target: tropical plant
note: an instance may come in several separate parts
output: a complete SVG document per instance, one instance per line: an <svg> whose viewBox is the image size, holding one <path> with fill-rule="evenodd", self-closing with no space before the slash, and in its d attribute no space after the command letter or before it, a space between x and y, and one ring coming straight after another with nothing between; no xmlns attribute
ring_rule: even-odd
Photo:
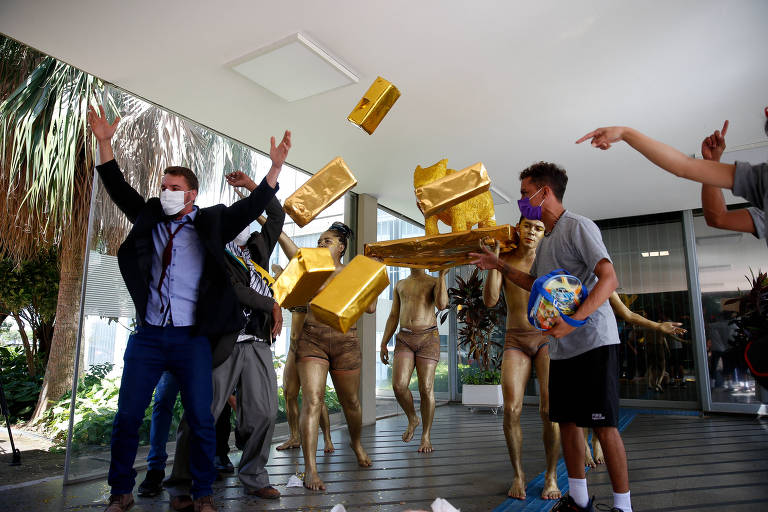
<svg viewBox="0 0 768 512"><path fill-rule="evenodd" d="M745 276L750 283L750 290L739 298L728 300L726 304L738 303L739 308L738 315L733 321L737 328L736 334L731 345L738 357L745 357L756 380L764 387L768 387L768 274L759 271L756 277L753 271L750 278ZM754 366L761 365L760 369Z"/></svg>
<svg viewBox="0 0 768 512"><path fill-rule="evenodd" d="M0 316L9 316L16 321L26 356L29 376L33 376L41 371L35 361L40 358L44 370L52 338L58 292L59 272L56 248L48 248L40 251L34 258L22 261L19 265L9 258L0 259ZM26 335L25 324L32 328L32 340Z"/></svg>
<svg viewBox="0 0 768 512"><path fill-rule="evenodd" d="M87 127L86 112L90 105L104 104L110 117L117 115L119 101L123 119L115 139L115 153L129 182L143 195L151 195L156 189L162 169L169 165L185 165L197 170L202 186L213 179L214 173L205 172L214 167L253 169L253 152L184 119L108 87L91 75L33 51L13 40L0 36L0 69L3 73L0 83L0 129L2 136L0 143L0 211L0 248L17 263L32 256L42 248L54 246L58 249L61 271L55 325L43 387L33 418L38 418L71 387L80 303L93 177L95 142ZM99 193L94 208L95 247L114 255L129 226L128 222L103 192ZM227 186L220 175L220 190Z"/></svg>
<svg viewBox="0 0 768 512"><path fill-rule="evenodd" d="M465 350L468 358L475 361L485 371L500 368L500 357L502 345L493 339L494 330L500 329L506 310L506 305L502 295L496 305L491 308L486 307L483 300L483 281L479 269L475 268L470 277L466 280L459 276L456 277L456 286L447 290L450 298L450 308L441 315L441 323L445 321L451 308L454 309L460 326L457 335L458 347Z"/></svg>
<svg viewBox="0 0 768 512"><path fill-rule="evenodd" d="M20 347L8 346L0 346L0 382L4 390L10 415L11 422L29 419L36 403L42 382L42 363L39 357L34 358L34 363L37 371L30 375L28 368L28 361L24 351Z"/></svg>

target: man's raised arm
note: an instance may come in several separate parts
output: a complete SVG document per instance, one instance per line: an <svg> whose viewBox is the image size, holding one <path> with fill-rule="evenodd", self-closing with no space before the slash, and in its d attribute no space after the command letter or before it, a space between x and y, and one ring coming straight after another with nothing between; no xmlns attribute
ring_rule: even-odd
<svg viewBox="0 0 768 512"><path fill-rule="evenodd" d="M614 127L599 128L588 133L576 141L577 145L591 138L591 145L602 150L608 150L614 142L624 141L656 165L676 176L721 188L733 189L735 165L692 158L673 148L661 142L655 140L629 127Z"/></svg>
<svg viewBox="0 0 768 512"><path fill-rule="evenodd" d="M130 222L134 222L145 203L145 199L127 183L114 158L111 141L120 120L119 116L110 124L107 120L103 106L99 106L99 113L92 106L88 108L87 119L92 131L98 142L100 164L97 169L106 190L113 201L126 216Z"/></svg>
<svg viewBox="0 0 768 512"><path fill-rule="evenodd" d="M511 266L506 263L485 247L481 247L482 253L468 253L472 259L471 263L484 270L498 270L505 277L524 290L530 291L535 280L534 277Z"/></svg>

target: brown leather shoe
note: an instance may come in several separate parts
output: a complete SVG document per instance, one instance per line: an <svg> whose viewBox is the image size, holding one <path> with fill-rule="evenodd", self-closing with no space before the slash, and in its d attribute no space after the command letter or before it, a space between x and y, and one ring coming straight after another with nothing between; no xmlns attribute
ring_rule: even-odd
<svg viewBox="0 0 768 512"><path fill-rule="evenodd" d="M172 497L170 504L171 508L175 511L180 512L194 512L195 507L191 496L187 495L180 495Z"/></svg>
<svg viewBox="0 0 768 512"><path fill-rule="evenodd" d="M217 512L217 509L214 503L213 495L209 495L194 500L194 512Z"/></svg>
<svg viewBox="0 0 768 512"><path fill-rule="evenodd" d="M256 496L263 499L276 499L280 498L281 494L277 489L270 485L259 489L247 489L246 494Z"/></svg>
<svg viewBox="0 0 768 512"><path fill-rule="evenodd" d="M108 506L105 510L105 512L124 512L130 509L134 504L134 499L132 494L112 494L109 498Z"/></svg>

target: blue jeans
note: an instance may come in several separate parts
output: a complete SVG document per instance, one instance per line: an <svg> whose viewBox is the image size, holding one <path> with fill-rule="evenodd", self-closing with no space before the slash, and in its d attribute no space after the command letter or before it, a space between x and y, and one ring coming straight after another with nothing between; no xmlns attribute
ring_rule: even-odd
<svg viewBox="0 0 768 512"><path fill-rule="evenodd" d="M111 443L111 461L108 480L112 494L131 494L135 481L136 472L133 468L139 442L138 431L152 397L152 393L165 370L169 371L178 383L185 412L191 429L190 450L190 468L193 484L190 490L196 499L212 494L212 484L217 475L214 465L215 441L214 419L211 413L212 393L212 363L210 345L207 337L191 335L189 327L163 327L143 326L130 336L124 357L124 366L117 412L114 419Z"/></svg>
<svg viewBox="0 0 768 512"><path fill-rule="evenodd" d="M164 471L167 458L166 445L168 438L170 425L173 417L174 408L179 390L178 382L169 371L164 371L155 390L152 418L150 430L150 449L147 457L148 469Z"/></svg>

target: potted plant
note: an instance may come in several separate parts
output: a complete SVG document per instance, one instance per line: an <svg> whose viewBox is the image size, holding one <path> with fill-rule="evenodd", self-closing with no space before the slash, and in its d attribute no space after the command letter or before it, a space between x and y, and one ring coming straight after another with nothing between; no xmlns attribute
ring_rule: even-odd
<svg viewBox="0 0 768 512"><path fill-rule="evenodd" d="M733 343L738 354L742 354L755 380L764 388L768 388L768 274L757 271L758 275L751 274L751 279L747 278L750 282L751 288L746 294L736 299L728 300L726 304L738 303L739 315L733 322L737 327L737 332Z"/></svg>
<svg viewBox="0 0 768 512"><path fill-rule="evenodd" d="M483 301L483 280L477 267L468 279L456 276L456 286L448 290L450 305L448 310L441 315L441 324L448 316L450 309L455 309L460 326L457 333L457 344L459 349L465 350L468 358L478 364L476 367L463 368L460 374L462 385L462 404L472 407L490 407L495 409L503 405L503 399L500 382L500 365L502 344L493 339L494 330L502 329L506 311L506 305L502 295L496 305L491 308L486 307Z"/></svg>

